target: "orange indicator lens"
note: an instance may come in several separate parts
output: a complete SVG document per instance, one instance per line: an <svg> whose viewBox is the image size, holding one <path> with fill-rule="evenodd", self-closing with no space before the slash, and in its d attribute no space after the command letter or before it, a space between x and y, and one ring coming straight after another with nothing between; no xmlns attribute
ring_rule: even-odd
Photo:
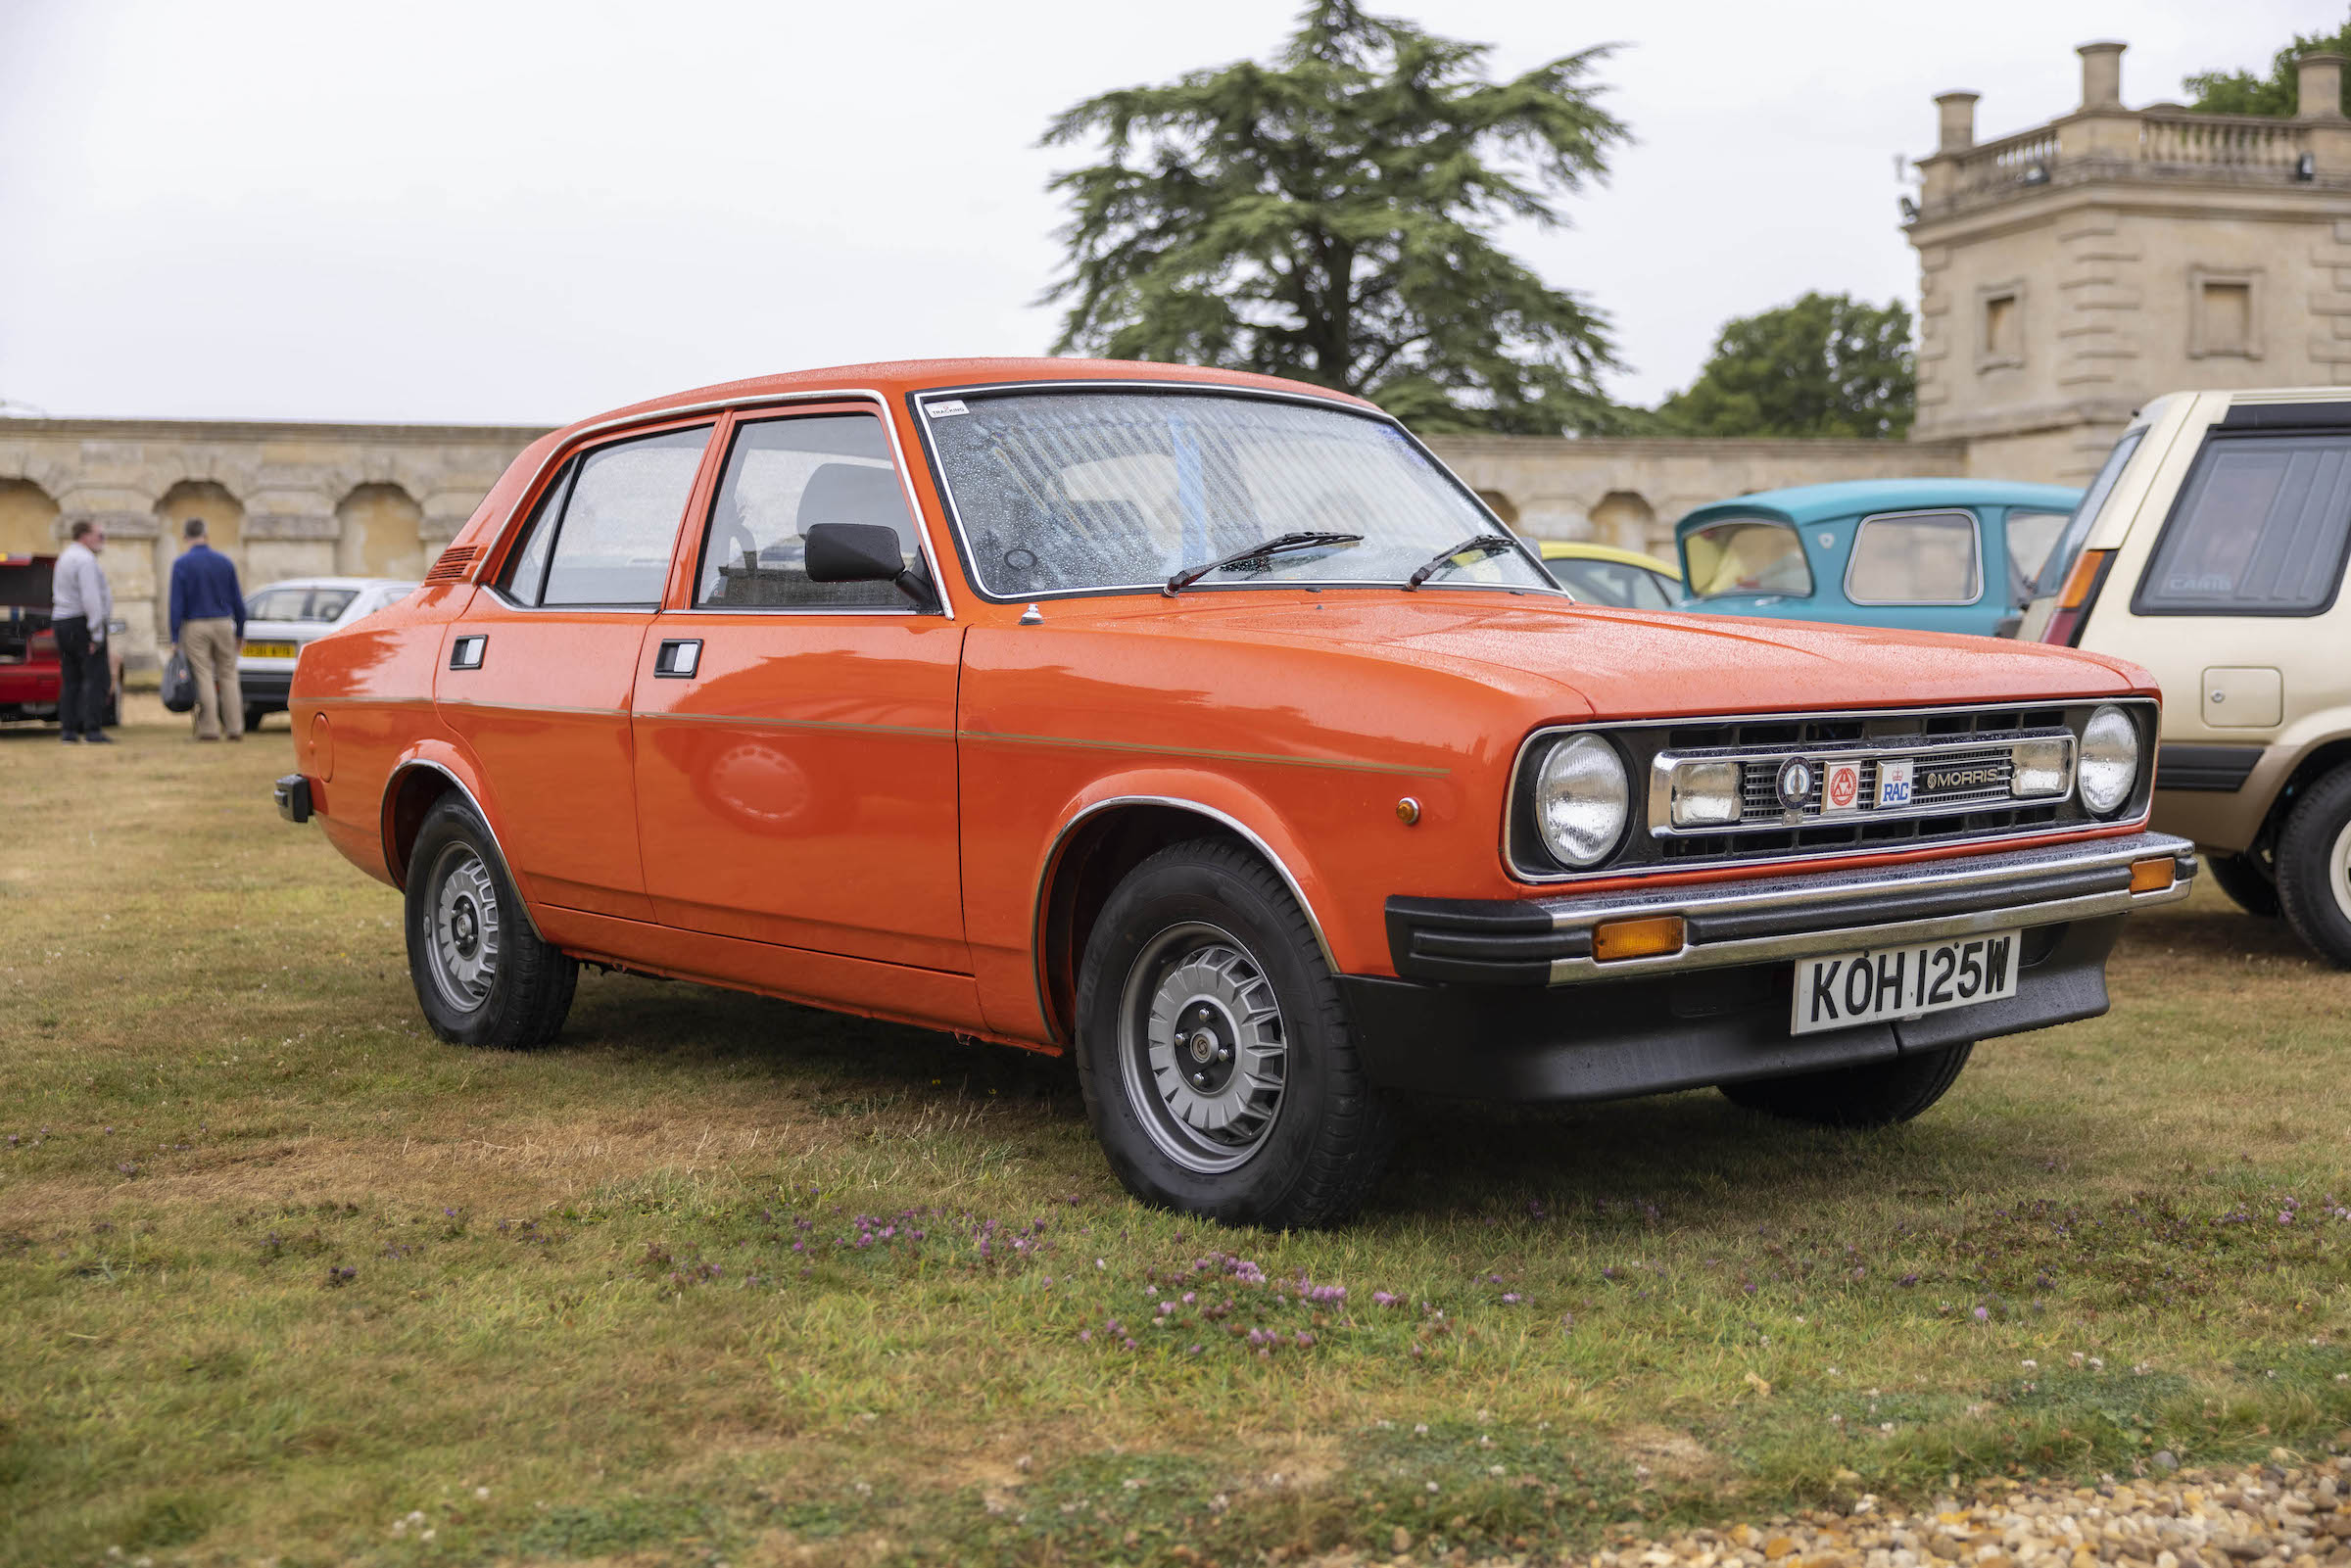
<svg viewBox="0 0 2351 1568"><path fill-rule="evenodd" d="M2135 862L2131 869L2131 892L2143 893L2164 890L2172 886L2176 879L2177 862L2169 857Z"/></svg>
<svg viewBox="0 0 2351 1568"><path fill-rule="evenodd" d="M1604 923L1594 928L1594 954L1597 961L1607 962L1678 953L1685 944L1684 920L1679 917L1667 916Z"/></svg>

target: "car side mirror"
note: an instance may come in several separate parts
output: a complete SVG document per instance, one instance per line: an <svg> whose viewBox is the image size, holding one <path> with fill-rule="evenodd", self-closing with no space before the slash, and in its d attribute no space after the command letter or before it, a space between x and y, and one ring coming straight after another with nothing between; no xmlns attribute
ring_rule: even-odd
<svg viewBox="0 0 2351 1568"><path fill-rule="evenodd" d="M936 592L919 563L911 568L905 565L897 532L885 524L820 523L809 526L803 536L805 569L811 582L833 584L886 582L893 584L924 612L938 608Z"/></svg>

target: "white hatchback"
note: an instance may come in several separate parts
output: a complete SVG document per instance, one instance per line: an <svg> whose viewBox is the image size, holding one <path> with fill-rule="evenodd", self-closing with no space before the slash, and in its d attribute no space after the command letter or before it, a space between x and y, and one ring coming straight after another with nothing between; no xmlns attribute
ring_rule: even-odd
<svg viewBox="0 0 2351 1568"><path fill-rule="evenodd" d="M419 586L415 581L354 577L319 577L279 581L257 589L247 597L244 636L238 665L247 731L258 729L264 715L286 710L291 681L302 649L309 641L400 600Z"/></svg>

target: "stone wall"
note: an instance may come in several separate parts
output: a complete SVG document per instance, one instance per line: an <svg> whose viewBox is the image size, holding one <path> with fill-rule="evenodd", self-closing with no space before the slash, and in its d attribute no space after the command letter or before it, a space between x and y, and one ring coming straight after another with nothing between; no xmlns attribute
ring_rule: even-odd
<svg viewBox="0 0 2351 1568"><path fill-rule="evenodd" d="M234 560L247 587L283 577L333 574L418 576L467 517L515 452L543 431L533 428L139 420L0 419L0 553L55 550L78 518L102 523L110 536L104 558L120 614L131 623L124 652L143 665L152 663L164 639L167 607L159 594L188 517L203 517L213 542Z"/></svg>

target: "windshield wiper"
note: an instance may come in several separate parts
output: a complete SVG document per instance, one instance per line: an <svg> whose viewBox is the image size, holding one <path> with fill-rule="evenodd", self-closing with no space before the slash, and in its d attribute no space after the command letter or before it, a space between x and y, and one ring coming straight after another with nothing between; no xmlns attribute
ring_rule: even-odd
<svg viewBox="0 0 2351 1568"><path fill-rule="evenodd" d="M1274 555L1316 546L1350 546L1363 542L1362 534L1327 532L1293 532L1280 535L1205 564L1185 567L1169 578L1162 591L1168 596L1174 596L1185 588L1212 573L1255 561L1262 561Z"/></svg>
<svg viewBox="0 0 2351 1568"><path fill-rule="evenodd" d="M1415 590L1438 572L1445 569L1460 555L1473 553L1481 557L1516 549L1516 541L1506 535L1480 534L1449 546L1415 570L1405 584L1407 591Z"/></svg>

